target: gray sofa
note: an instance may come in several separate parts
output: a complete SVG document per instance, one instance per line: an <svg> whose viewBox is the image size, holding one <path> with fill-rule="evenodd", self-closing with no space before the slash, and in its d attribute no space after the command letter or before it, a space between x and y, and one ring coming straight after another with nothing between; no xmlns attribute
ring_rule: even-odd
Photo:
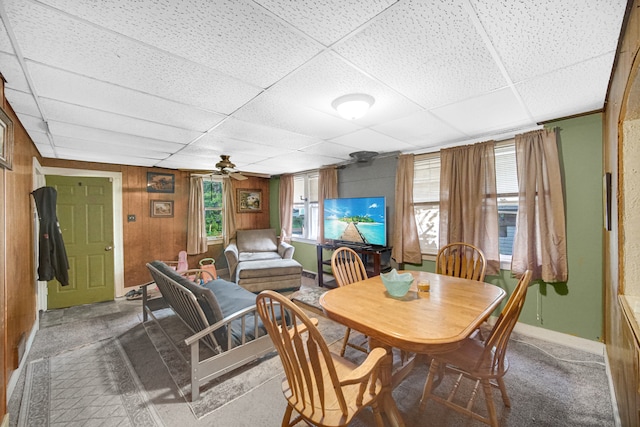
<svg viewBox="0 0 640 427"><path fill-rule="evenodd" d="M301 283L302 267L293 257L295 248L290 244L283 242L278 243L275 229L258 229L254 230L238 230L235 241L230 243L224 252L229 269L230 278L244 288L252 292L257 293L267 289L274 290L295 289L300 287Z"/></svg>

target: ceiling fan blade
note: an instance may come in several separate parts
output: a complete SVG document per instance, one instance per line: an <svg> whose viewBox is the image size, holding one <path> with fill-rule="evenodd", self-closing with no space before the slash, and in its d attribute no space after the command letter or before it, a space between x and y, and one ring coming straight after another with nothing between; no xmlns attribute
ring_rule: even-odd
<svg viewBox="0 0 640 427"><path fill-rule="evenodd" d="M229 176L234 179L242 181L243 180L247 180L248 178L240 173L234 172L235 173L230 173Z"/></svg>

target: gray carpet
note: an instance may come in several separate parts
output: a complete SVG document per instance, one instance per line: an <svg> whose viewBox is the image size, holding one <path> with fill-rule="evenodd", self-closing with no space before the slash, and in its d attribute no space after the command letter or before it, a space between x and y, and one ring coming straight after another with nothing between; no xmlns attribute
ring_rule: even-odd
<svg viewBox="0 0 640 427"><path fill-rule="evenodd" d="M148 404L153 407L166 426L213 426L228 427L279 426L286 406L281 391L282 373L278 356L268 357L250 366L248 377L260 374L269 379L252 387L246 387L241 393L229 394L225 391L218 392L220 400L213 399L217 385L212 384L205 386L205 393L211 394L211 406L198 409L199 418L187 402L166 365L171 363L162 359L141 323L140 301L118 301L45 312L41 319L41 330L37 332L27 363L63 354L67 351L115 337L121 344L148 397ZM602 356L514 334L509 349L511 368L505 378L512 405L511 409L505 409L496 393L496 405L502 426L615 426L609 387ZM393 395L408 426L481 426L481 424L430 401L425 411L419 411L418 404L428 367L420 365L394 391ZM27 368L24 369L9 402L10 426L15 427L24 404L22 400ZM322 321L326 340L332 342L341 338L342 326ZM366 411L353 423L357 426L372 425L370 413ZM362 356L354 350L348 348L347 356L356 359ZM540 347L543 351L517 340L522 340ZM476 403L481 406L485 403L480 396ZM234 374L229 374L226 379L233 382Z"/></svg>
<svg viewBox="0 0 640 427"><path fill-rule="evenodd" d="M511 409L504 407L497 389L494 396L501 426L614 426L614 417L603 357L589 353L529 338L521 337L514 333L509 349L510 370L504 378L512 405ZM258 398L271 403L272 413L268 415L274 420L279 420L284 410L284 400L279 387L283 374L279 358L273 353L260 360L202 387L202 400L192 403L185 399L196 419L211 425L238 426L253 425L244 419L259 419L263 406L255 406L254 413L243 412L239 418L232 420L216 415L218 409L230 403ZM424 411L419 411L419 402L428 370L427 364L419 364L406 379L394 390L393 395L407 426L478 426L482 424L430 401ZM162 357L183 398L188 396L189 368L177 355L164 336L151 326L147 326L147 333ZM327 319L320 318L320 329L333 351L338 351L344 327ZM189 334L174 315L162 318L163 326L178 338ZM374 425L371 413L366 411L354 421L353 426L367 426ZM475 410L486 415L484 397L480 391L475 403ZM457 395L464 397L471 393L473 383L464 381ZM447 377L437 390L440 394L450 391L452 377ZM364 354L349 348L346 356L356 361L363 360ZM279 425L274 422L261 425Z"/></svg>
<svg viewBox="0 0 640 427"><path fill-rule="evenodd" d="M51 357L32 361L28 364L21 410L17 426L127 426L144 427L163 426L162 422L149 400L118 341L111 338L106 340L83 346Z"/></svg>

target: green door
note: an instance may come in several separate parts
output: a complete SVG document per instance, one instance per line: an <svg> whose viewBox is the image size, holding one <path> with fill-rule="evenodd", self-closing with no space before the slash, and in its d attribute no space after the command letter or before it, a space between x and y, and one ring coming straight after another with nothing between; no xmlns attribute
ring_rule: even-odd
<svg viewBox="0 0 640 427"><path fill-rule="evenodd" d="M97 302L114 300L113 214L112 197L112 184L109 178L53 176L46 176L47 185L57 189L57 214L69 262L69 286L63 286L55 279L48 282L48 308L60 308Z"/></svg>

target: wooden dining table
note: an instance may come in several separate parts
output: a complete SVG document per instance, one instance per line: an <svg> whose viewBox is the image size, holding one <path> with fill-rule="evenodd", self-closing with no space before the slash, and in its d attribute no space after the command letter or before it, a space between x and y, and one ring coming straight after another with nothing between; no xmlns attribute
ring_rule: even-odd
<svg viewBox="0 0 640 427"><path fill-rule="evenodd" d="M434 354L455 349L482 324L497 307L507 294L502 288L487 283L419 271L399 271L412 273L414 280L407 294L400 298L390 296L383 285L381 277L377 276L326 292L320 299L320 303L327 317L368 336L370 348L381 347L387 349L388 356L381 365L380 378L383 386L381 408L392 426L404 426L404 422L392 397L392 390L410 371L413 362L393 373L392 347L417 354ZM430 287L429 292L418 292L417 284L428 280Z"/></svg>

